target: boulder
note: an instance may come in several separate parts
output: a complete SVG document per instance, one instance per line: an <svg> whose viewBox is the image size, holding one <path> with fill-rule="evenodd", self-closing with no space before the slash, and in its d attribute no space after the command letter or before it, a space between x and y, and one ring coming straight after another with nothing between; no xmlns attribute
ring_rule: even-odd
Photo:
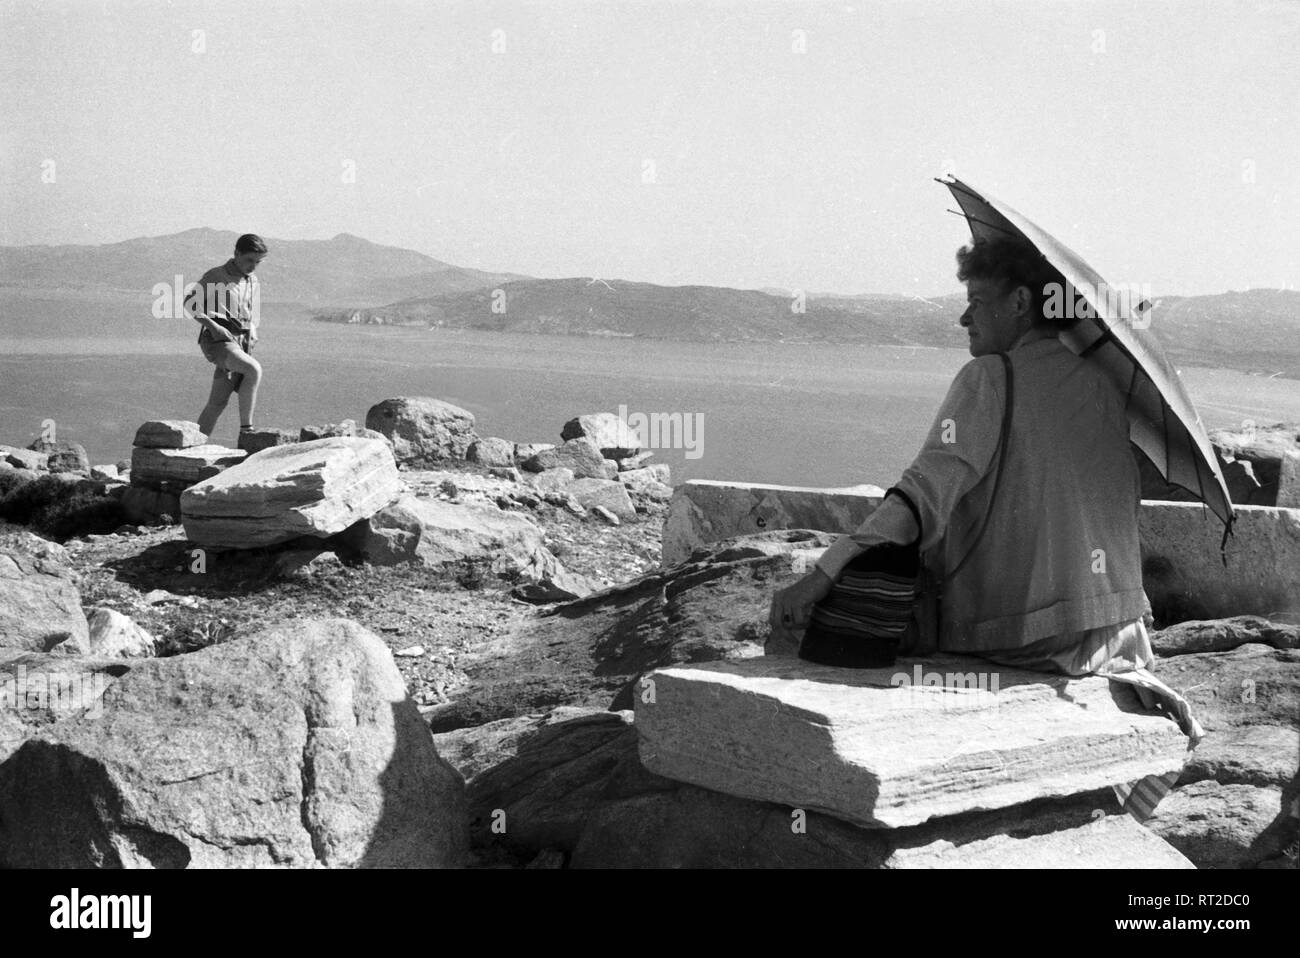
<svg viewBox="0 0 1300 958"><path fill-rule="evenodd" d="M691 480L675 487L664 526L660 564L666 569L686 559L697 547L732 537L778 529L813 529L839 534L856 530L882 501L885 490L871 485L827 489L698 480Z"/></svg>
<svg viewBox="0 0 1300 958"><path fill-rule="evenodd" d="M653 773L732 795L816 810L868 827L901 827L978 809L1003 808L1041 798L1067 796L1182 769L1188 740L1170 718L1142 709L1133 690L1097 676L1076 679L1001 667L973 657L943 656L926 660L900 659L894 668L848 670L776 657L661 668L641 679L642 694L634 699L642 763Z"/></svg>
<svg viewBox="0 0 1300 958"><path fill-rule="evenodd" d="M274 428L268 429L252 430L248 432L241 431L237 443L238 449L242 450L251 455L264 449L297 442L299 438L300 432Z"/></svg>
<svg viewBox="0 0 1300 958"><path fill-rule="evenodd" d="M19 449L15 447L6 446L0 448L0 461L6 462L11 466L36 472L47 469L48 459L47 453L26 449Z"/></svg>
<svg viewBox="0 0 1300 958"><path fill-rule="evenodd" d="M1235 506L1237 519L1226 549L1226 569L1220 554L1223 524L1198 503L1143 502L1139 514L1144 585L1158 622L1165 623L1243 615L1275 617L1300 614L1300 509Z"/></svg>
<svg viewBox="0 0 1300 958"><path fill-rule="evenodd" d="M5 648L45 652L59 646L62 651L89 652L89 632L86 617L82 608L76 575L68 563L67 552L62 547L33 536L26 538L7 532L0 543L0 648Z"/></svg>
<svg viewBox="0 0 1300 958"><path fill-rule="evenodd" d="M476 503L455 503L412 496L408 494L349 528L338 540L372 564L381 565L415 562L435 568L466 561L486 562L497 575L534 581L559 570L558 560L543 547L543 531L527 516Z"/></svg>
<svg viewBox="0 0 1300 958"><path fill-rule="evenodd" d="M1199 868L1250 868L1278 855L1296 838L1296 820L1283 804L1283 790L1278 786L1222 785L1213 781L1200 781L1174 790L1163 799L1145 824L1149 829L1179 850Z"/></svg>
<svg viewBox="0 0 1300 958"><path fill-rule="evenodd" d="M451 459L464 459L469 446L477 439L474 416L466 410L437 399L422 397L389 398L370 408L366 417L366 427L378 431L391 440L395 457L399 463L440 461Z"/></svg>
<svg viewBox="0 0 1300 958"><path fill-rule="evenodd" d="M645 446L642 436L617 414L603 412L580 416L567 422L562 429L561 438L566 441L584 437L590 439L607 459L619 460L639 454Z"/></svg>
<svg viewBox="0 0 1300 958"><path fill-rule="evenodd" d="M1300 771L1300 729L1268 725L1247 725L1209 731L1190 757L1178 781L1179 786L1210 779L1223 785L1287 786L1293 782Z"/></svg>
<svg viewBox="0 0 1300 958"><path fill-rule="evenodd" d="M1281 649L1300 648L1300 626L1272 622L1259 616L1238 616L1224 619L1184 621L1152 633L1150 642L1156 654L1164 656L1201 652L1216 652L1229 651L1247 643L1260 643Z"/></svg>
<svg viewBox="0 0 1300 958"><path fill-rule="evenodd" d="M132 621L129 617L115 610L98 606L87 613L89 633L89 653L103 658L152 656L155 652L156 641L152 635Z"/></svg>
<svg viewBox="0 0 1300 958"><path fill-rule="evenodd" d="M180 522L181 513L180 493L176 492L164 492L140 485L132 484L125 488L120 499L124 512L130 522L149 525L161 521L163 516L167 516L172 524Z"/></svg>
<svg viewBox="0 0 1300 958"><path fill-rule="evenodd" d="M1190 703L1194 714L1207 732L1247 725L1267 725L1293 727L1300 725L1300 650L1280 650L1252 642L1229 652L1215 653L1190 653L1159 659L1154 670L1160 679L1182 694Z"/></svg>
<svg viewBox="0 0 1300 958"><path fill-rule="evenodd" d="M373 439L338 437L265 449L216 476L188 488L181 496L182 519L188 539L201 545L238 549L255 548L288 541L300 536L329 537L378 512L401 494L401 480L388 445Z"/></svg>
<svg viewBox="0 0 1300 958"><path fill-rule="evenodd" d="M112 464L94 465L90 471L90 478L97 480L108 481L120 481L121 477L116 466Z"/></svg>
<svg viewBox="0 0 1300 958"><path fill-rule="evenodd" d="M198 424L190 421L156 420L143 423L138 429L133 442L134 447L169 449L182 449L206 444L208 437L201 432Z"/></svg>
<svg viewBox="0 0 1300 958"><path fill-rule="evenodd" d="M54 442L38 439L27 448L47 455L45 467L50 473L67 473L81 475L89 475L90 463L85 449L81 444L62 440Z"/></svg>
<svg viewBox="0 0 1300 958"><path fill-rule="evenodd" d="M132 451L131 484L162 488L162 483L171 483L186 487L218 475L224 470L242 462L248 455L245 451L212 444L206 444L184 448L160 448L136 446Z"/></svg>
<svg viewBox="0 0 1300 958"><path fill-rule="evenodd" d="M467 835L463 781L438 754L383 640L350 620L327 619L277 622L244 637L181 656L140 661L104 692L102 715L65 718L27 741L0 768L0 863L9 868L60 867L458 867L467 861Z"/></svg>
<svg viewBox="0 0 1300 958"><path fill-rule="evenodd" d="M587 509L604 508L620 519L633 519L636 513L626 487L621 483L614 480L591 478L578 478L568 485L567 492L582 506Z"/></svg>
<svg viewBox="0 0 1300 958"><path fill-rule="evenodd" d="M86 712L95 717L102 715L103 695L107 687L130 669L128 663L122 660L25 651L0 648L0 767L29 738L58 721ZM0 846L0 867L5 857Z"/></svg>
<svg viewBox="0 0 1300 958"><path fill-rule="evenodd" d="M560 446L543 450L523 461L522 466L525 470L536 473L558 468L571 469L577 478L613 479L617 472L616 465L611 472L599 450L591 440L586 438L578 438L566 442Z"/></svg>
<svg viewBox="0 0 1300 958"><path fill-rule="evenodd" d="M298 442L308 442L324 438L343 437L355 437L358 431L354 420L348 419L340 423L317 425L309 425L301 428L298 438Z"/></svg>
<svg viewBox="0 0 1300 958"><path fill-rule="evenodd" d="M497 437L486 437L477 440L468 447L466 458L470 461L488 467L513 468L515 464L514 454L515 444L508 440Z"/></svg>

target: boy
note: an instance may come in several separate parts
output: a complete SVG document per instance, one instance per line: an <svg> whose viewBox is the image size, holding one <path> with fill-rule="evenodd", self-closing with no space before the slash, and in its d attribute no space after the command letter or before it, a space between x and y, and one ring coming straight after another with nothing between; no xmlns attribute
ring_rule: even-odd
<svg viewBox="0 0 1300 958"><path fill-rule="evenodd" d="M252 420L263 367L248 354L257 338L256 328L260 320L260 298L255 269L269 252L265 242L254 233L239 236L233 257L224 264L206 272L185 303L202 327L198 341L205 358L215 366L210 396L198 420L200 430L209 438L233 391L238 392L242 434L253 430Z"/></svg>

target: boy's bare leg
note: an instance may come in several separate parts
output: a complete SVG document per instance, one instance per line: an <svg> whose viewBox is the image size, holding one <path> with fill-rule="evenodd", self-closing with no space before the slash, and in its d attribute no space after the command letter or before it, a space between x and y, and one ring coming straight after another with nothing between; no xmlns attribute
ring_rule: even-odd
<svg viewBox="0 0 1300 958"><path fill-rule="evenodd" d="M242 374L243 378L238 390L241 426L252 424L258 389L262 375L262 368L256 359L237 346L230 345L225 358L225 367L232 372Z"/></svg>
<svg viewBox="0 0 1300 958"><path fill-rule="evenodd" d="M214 375L209 399L198 420L200 431L210 438L219 417L226 407L233 388L228 377L222 371L216 370Z"/></svg>

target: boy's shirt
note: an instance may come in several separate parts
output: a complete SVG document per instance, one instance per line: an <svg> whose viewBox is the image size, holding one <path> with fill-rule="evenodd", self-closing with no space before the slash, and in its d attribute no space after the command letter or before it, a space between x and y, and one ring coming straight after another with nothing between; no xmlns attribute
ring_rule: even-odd
<svg viewBox="0 0 1300 958"><path fill-rule="evenodd" d="M208 315L237 335L256 329L260 321L260 289L256 275L244 275L235 267L233 258L222 265L209 270L204 274L187 302L191 312ZM199 342L212 339L210 332L204 327L199 333ZM222 321L223 315L229 321Z"/></svg>

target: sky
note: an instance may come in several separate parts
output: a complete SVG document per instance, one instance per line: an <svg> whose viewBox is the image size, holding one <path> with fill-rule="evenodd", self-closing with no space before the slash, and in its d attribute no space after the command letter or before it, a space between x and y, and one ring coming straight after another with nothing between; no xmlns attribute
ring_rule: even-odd
<svg viewBox="0 0 1300 958"><path fill-rule="evenodd" d="M548 277L587 276L668 284L934 295L957 291L953 253L969 235L937 177L949 171L1012 206L1082 255L1113 284L1142 283L1158 295L1300 287L1300 7L1296 0L1066 2L638 3L412 2L393 0L0 2L0 244L99 244L208 226L284 239L322 239L346 232L467 267Z"/></svg>

